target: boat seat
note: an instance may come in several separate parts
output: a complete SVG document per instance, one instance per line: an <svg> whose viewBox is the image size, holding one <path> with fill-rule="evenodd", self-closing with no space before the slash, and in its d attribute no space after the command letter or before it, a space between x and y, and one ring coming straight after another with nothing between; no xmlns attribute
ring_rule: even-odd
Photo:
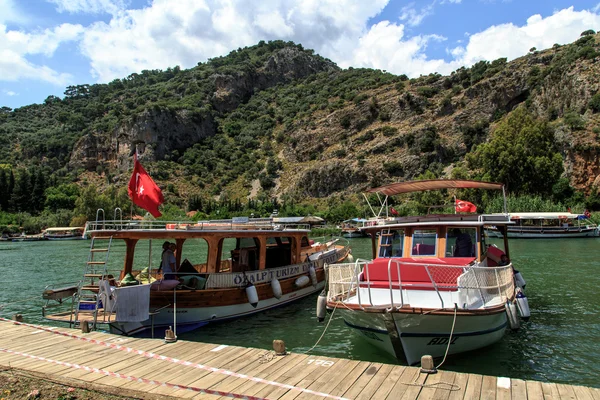
<svg viewBox="0 0 600 400"><path fill-rule="evenodd" d="M466 266L475 260L475 257L457 257L439 258L435 257L427 258L417 258L407 257L405 258L393 258L393 260L400 262L400 274L403 288L417 288L434 289L433 285L425 266L430 267L429 270L439 289L444 290L455 290L457 283L457 279L464 271L453 266ZM366 265L361 276L361 281L369 281L372 287L378 287L389 288L389 281L391 277L392 285L398 286L398 265L393 261L391 264L388 277L388 266L389 258L379 258ZM444 268L445 264L453 267Z"/></svg>
<svg viewBox="0 0 600 400"><path fill-rule="evenodd" d="M435 290L435 288L431 282L407 281L402 280L402 290ZM359 287L366 288L370 287L374 289L390 289L389 281L370 281L369 283L365 282L361 283ZM458 285L455 283L442 283L444 284L438 284L437 290L442 291L454 291L458 290ZM392 283L392 289L399 289L398 283Z"/></svg>

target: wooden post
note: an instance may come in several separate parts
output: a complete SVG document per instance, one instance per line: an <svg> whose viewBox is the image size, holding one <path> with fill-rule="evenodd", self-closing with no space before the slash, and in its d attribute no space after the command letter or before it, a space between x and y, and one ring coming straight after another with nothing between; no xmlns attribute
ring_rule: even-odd
<svg viewBox="0 0 600 400"><path fill-rule="evenodd" d="M90 332L89 323L87 320L83 320L81 323L81 329L82 333L88 333Z"/></svg>
<svg viewBox="0 0 600 400"><path fill-rule="evenodd" d="M277 356L278 355L285 355L286 353L285 344L283 340L273 340L273 348Z"/></svg>

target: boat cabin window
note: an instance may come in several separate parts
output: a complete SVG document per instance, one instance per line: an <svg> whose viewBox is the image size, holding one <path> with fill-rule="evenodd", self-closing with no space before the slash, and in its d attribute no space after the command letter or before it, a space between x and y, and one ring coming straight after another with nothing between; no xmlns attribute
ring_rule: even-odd
<svg viewBox="0 0 600 400"><path fill-rule="evenodd" d="M415 229L412 236L412 245L411 256L436 256L437 233L435 229Z"/></svg>
<svg viewBox="0 0 600 400"><path fill-rule="evenodd" d="M403 257L404 234L405 234L403 229L398 230L383 231L380 235L379 257Z"/></svg>
<svg viewBox="0 0 600 400"><path fill-rule="evenodd" d="M268 237L267 242L265 268L275 268L291 264L291 254L292 248L291 244L292 242L291 238L285 237Z"/></svg>
<svg viewBox="0 0 600 400"><path fill-rule="evenodd" d="M308 237L304 236L303 236L301 240L301 247L310 247L311 244L310 243Z"/></svg>
<svg viewBox="0 0 600 400"><path fill-rule="evenodd" d="M446 256L451 257L474 257L476 254L477 232L476 228L469 228L449 227L446 239Z"/></svg>
<svg viewBox="0 0 600 400"><path fill-rule="evenodd" d="M199 238L194 238L192 239L186 239L182 246L180 263L178 272L182 275L187 274L193 274L194 270L199 273L204 273L208 272L207 266L208 258L208 244L205 239ZM190 269L190 263L194 267Z"/></svg>
<svg viewBox="0 0 600 400"><path fill-rule="evenodd" d="M226 238L221 240L221 271L224 271L229 261L230 265L230 272L237 272L257 270L259 267L259 241L255 238Z"/></svg>

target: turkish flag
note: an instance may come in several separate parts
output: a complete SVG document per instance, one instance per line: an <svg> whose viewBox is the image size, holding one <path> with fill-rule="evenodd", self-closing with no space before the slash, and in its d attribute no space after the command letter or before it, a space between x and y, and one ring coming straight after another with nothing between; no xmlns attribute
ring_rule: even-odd
<svg viewBox="0 0 600 400"><path fill-rule="evenodd" d="M467 201L456 199L455 204L455 208L456 212L467 212L474 213L477 211L477 207L474 204Z"/></svg>
<svg viewBox="0 0 600 400"><path fill-rule="evenodd" d="M128 193L134 204L138 205L149 212L155 217L159 217L162 215L158 209L158 206L164 202L164 198L162 192L145 170L137 158L137 154L134 154L134 168L128 187Z"/></svg>

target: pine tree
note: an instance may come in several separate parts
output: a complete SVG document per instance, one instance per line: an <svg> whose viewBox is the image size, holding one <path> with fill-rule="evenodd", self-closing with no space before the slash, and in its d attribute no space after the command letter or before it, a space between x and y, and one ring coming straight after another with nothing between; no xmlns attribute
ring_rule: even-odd
<svg viewBox="0 0 600 400"><path fill-rule="evenodd" d="M29 173L26 169L21 169L18 173L15 183L13 192L11 198L11 208L19 212L26 212L31 211L31 202L32 192L31 177Z"/></svg>
<svg viewBox="0 0 600 400"><path fill-rule="evenodd" d="M5 211L7 211L8 207L8 201L9 197L8 192L8 183L6 171L2 168L0 168L0 210Z"/></svg>
<svg viewBox="0 0 600 400"><path fill-rule="evenodd" d="M38 212L42 211L44 207L45 199L46 180L42 170L39 168L32 170L31 178L32 180L32 188L31 201L32 211Z"/></svg>

